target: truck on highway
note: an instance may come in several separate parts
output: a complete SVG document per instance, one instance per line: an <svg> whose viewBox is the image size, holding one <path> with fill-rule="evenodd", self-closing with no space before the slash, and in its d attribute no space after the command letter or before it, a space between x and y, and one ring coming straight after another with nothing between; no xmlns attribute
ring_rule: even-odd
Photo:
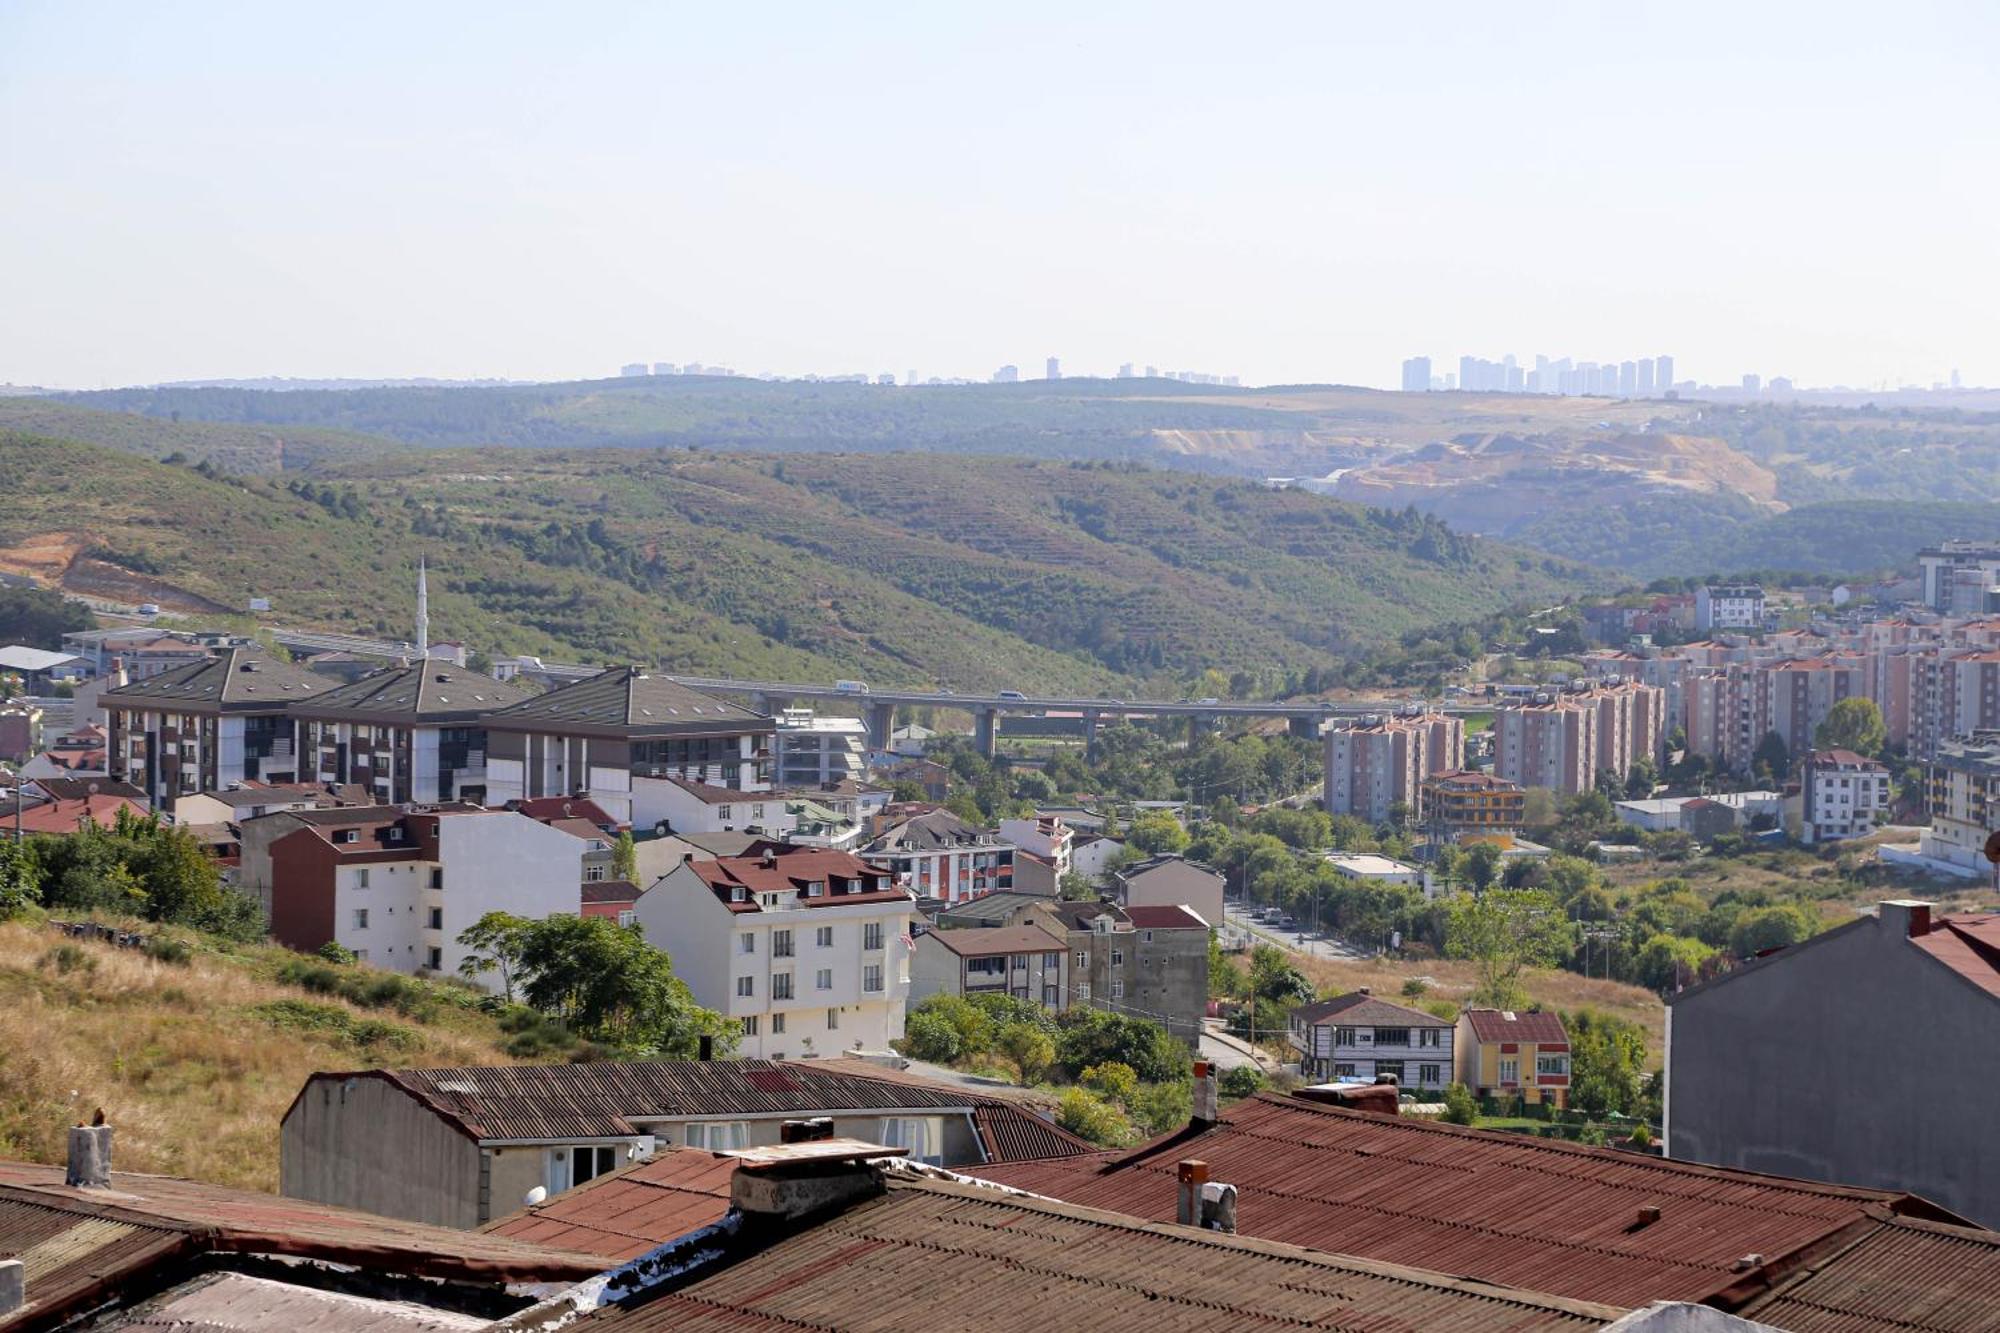
<svg viewBox="0 0 2000 1333"><path fill-rule="evenodd" d="M870 688L866 682L852 680L837 680L835 684L835 690L846 693L870 693Z"/></svg>

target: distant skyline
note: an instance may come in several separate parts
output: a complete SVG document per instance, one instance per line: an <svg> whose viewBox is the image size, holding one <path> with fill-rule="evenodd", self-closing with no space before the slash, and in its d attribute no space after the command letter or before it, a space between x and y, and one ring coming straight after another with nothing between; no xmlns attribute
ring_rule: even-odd
<svg viewBox="0 0 2000 1333"><path fill-rule="evenodd" d="M1783 374L1800 385L2000 383L2000 256L1986 235L2000 200L1989 162L2000 117L2000 83L1989 69L2000 13L1981 5L1536 7L1267 5L1226 14L1195 5L760 7L593 4L140 5L18 0L0 5L0 170L12 188L0 221L0 382L72 388L225 377L603 379L634 359L725 364L745 373L989 378L1003 364L1111 377L1125 363L1217 368L1248 383L1335 382L1396 388L1404 357L1674 350L1679 379L1718 384Z"/></svg>

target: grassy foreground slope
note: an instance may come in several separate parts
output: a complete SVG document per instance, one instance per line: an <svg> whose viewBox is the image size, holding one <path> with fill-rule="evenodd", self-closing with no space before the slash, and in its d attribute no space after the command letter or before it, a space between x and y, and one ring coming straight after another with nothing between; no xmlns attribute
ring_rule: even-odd
<svg viewBox="0 0 2000 1333"><path fill-rule="evenodd" d="M43 925L0 923L0 1012L6 1015L6 1040L0 1042L0 1158L57 1163L65 1160L65 1130L102 1107L117 1130L116 1156L119 1169L167 1174L275 1192L278 1184L279 1125L283 1114L309 1073L330 1069L511 1063L494 1019L461 1004L438 1002L419 1019L278 981L280 968L297 957L275 946L235 946L229 953L197 948L186 963L160 962L143 952L65 937Z"/></svg>
<svg viewBox="0 0 2000 1333"><path fill-rule="evenodd" d="M1427 623L1462 619L1595 584L1581 568L1458 535L1434 519L1369 510L1300 492L1140 467L925 455L723 455L686 451L426 451L387 455L330 469L317 478L215 476L84 445L0 433L0 567L35 572L77 590L214 612L271 597L273 620L404 638L418 555L430 561L433 637L585 660L656 662L672 670L806 680L857 677L875 682L1115 691L1188 677L1210 667L1270 674L1303 669Z"/></svg>

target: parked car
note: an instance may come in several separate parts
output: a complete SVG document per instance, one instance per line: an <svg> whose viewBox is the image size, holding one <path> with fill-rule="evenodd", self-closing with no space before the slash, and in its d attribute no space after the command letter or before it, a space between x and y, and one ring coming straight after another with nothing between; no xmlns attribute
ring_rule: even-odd
<svg viewBox="0 0 2000 1333"><path fill-rule="evenodd" d="M1289 931L1297 929L1298 924L1295 917L1291 915L1283 915L1279 923L1282 929Z"/></svg>

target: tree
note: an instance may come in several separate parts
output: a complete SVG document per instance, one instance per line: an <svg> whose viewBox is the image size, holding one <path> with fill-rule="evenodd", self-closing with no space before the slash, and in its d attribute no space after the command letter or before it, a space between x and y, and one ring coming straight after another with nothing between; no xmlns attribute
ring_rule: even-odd
<svg viewBox="0 0 2000 1333"><path fill-rule="evenodd" d="M493 911L487 913L458 936L458 943L471 951L461 960L458 971L466 979L476 981L488 972L498 971L504 999L510 1004L515 1001L515 981L520 971L520 961L530 921L504 912Z"/></svg>
<svg viewBox="0 0 2000 1333"><path fill-rule="evenodd" d="M1791 763L1789 748L1782 735L1775 731L1767 731L1754 749L1752 756L1752 771L1763 781L1773 783L1782 782L1789 774Z"/></svg>
<svg viewBox="0 0 2000 1333"><path fill-rule="evenodd" d="M1646 1053L1645 1035L1635 1023L1589 1009L1562 1016L1571 1051L1571 1105L1591 1116L1634 1113L1640 1099Z"/></svg>
<svg viewBox="0 0 2000 1333"><path fill-rule="evenodd" d="M891 800L896 803L913 803L925 801L925 792L923 787L912 779L897 779L892 786Z"/></svg>
<svg viewBox="0 0 2000 1333"><path fill-rule="evenodd" d="M948 1020L938 1013L911 1013L905 1025L905 1034L898 1049L912 1059L948 1065L960 1057L961 1043L958 1031Z"/></svg>
<svg viewBox="0 0 2000 1333"><path fill-rule="evenodd" d="M619 833L612 847L611 873L614 880L626 882L635 882L637 874L636 844L630 830Z"/></svg>
<svg viewBox="0 0 2000 1333"><path fill-rule="evenodd" d="M1062 875L1059 884L1059 895L1064 901L1094 902L1098 897L1097 889L1089 878L1072 870Z"/></svg>
<svg viewBox="0 0 2000 1333"><path fill-rule="evenodd" d="M1138 1087L1138 1077L1131 1067L1120 1062L1110 1061L1083 1069L1078 1081L1084 1086L1108 1100L1125 1103L1132 1097Z"/></svg>
<svg viewBox="0 0 2000 1333"><path fill-rule="evenodd" d="M1698 978L1704 964L1716 951L1698 939L1675 934L1654 934L1641 949L1634 964L1635 979L1642 985L1661 993L1667 993Z"/></svg>
<svg viewBox="0 0 2000 1333"><path fill-rule="evenodd" d="M1463 1083L1453 1082L1446 1087L1443 1098L1446 1109L1441 1118L1446 1123L1470 1127L1476 1122L1478 1115L1478 1102L1471 1092Z"/></svg>
<svg viewBox="0 0 2000 1333"><path fill-rule="evenodd" d="M33 587L0 586L0 642L23 645L52 651L59 650L62 635L94 628L95 618L82 604L71 602L57 592Z"/></svg>
<svg viewBox="0 0 2000 1333"><path fill-rule="evenodd" d="M1861 697L1850 697L1837 701L1814 732L1814 746L1820 749L1844 749L1872 758L1880 753L1886 741L1886 729L1881 710L1874 700Z"/></svg>
<svg viewBox="0 0 2000 1333"><path fill-rule="evenodd" d="M1069 1087L1059 1097L1056 1120L1063 1128L1095 1144L1106 1147L1122 1146L1132 1138L1132 1127L1126 1118L1101 1098L1083 1087Z"/></svg>
<svg viewBox="0 0 2000 1333"><path fill-rule="evenodd" d="M995 1050L1015 1066L1020 1084L1027 1085L1039 1081L1054 1061L1056 1053L1055 1044L1040 1027L1028 1023L1016 1022L1001 1028L995 1042Z"/></svg>
<svg viewBox="0 0 2000 1333"><path fill-rule="evenodd" d="M663 1058L693 1058L704 1035L725 1054L735 1049L739 1028L721 1015L696 1005L685 983L674 975L668 954L647 944L637 927L624 927L603 916L557 916L527 923L521 930L518 963L522 996L531 1007L565 1022L580 1035L630 1055Z"/></svg>
<svg viewBox="0 0 2000 1333"><path fill-rule="evenodd" d="M1057 1062L1072 1079L1088 1068L1112 1062L1128 1065L1143 1082L1179 1082L1190 1076L1187 1048L1161 1025L1146 1019L1089 1008L1073 1008L1058 1016Z"/></svg>
<svg viewBox="0 0 2000 1333"><path fill-rule="evenodd" d="M1729 947L1737 958L1748 958L1769 950L1785 947L1801 942L1812 934L1813 922L1800 908L1786 905L1752 908L1738 916L1729 934Z"/></svg>
<svg viewBox="0 0 2000 1333"><path fill-rule="evenodd" d="M1479 981L1471 998L1474 1004L1506 1009L1525 1007L1527 997L1521 985L1522 974L1531 967L1551 965L1567 951L1569 928L1550 896L1543 891L1494 889L1482 895L1455 895L1448 904L1445 950L1449 956L1475 962Z"/></svg>
<svg viewBox="0 0 2000 1333"><path fill-rule="evenodd" d="M0 921L20 914L39 903L41 895L39 877L33 864L32 854L24 843L0 838Z"/></svg>
<svg viewBox="0 0 2000 1333"><path fill-rule="evenodd" d="M1498 874L1503 858L1501 850L1494 842L1475 842L1464 854L1461 869L1466 882L1478 893L1483 893L1493 885Z"/></svg>
<svg viewBox="0 0 2000 1333"><path fill-rule="evenodd" d="M1147 854L1179 854L1187 848L1191 840L1190 835L1173 814L1165 810L1148 810L1132 821L1127 833L1127 845Z"/></svg>

